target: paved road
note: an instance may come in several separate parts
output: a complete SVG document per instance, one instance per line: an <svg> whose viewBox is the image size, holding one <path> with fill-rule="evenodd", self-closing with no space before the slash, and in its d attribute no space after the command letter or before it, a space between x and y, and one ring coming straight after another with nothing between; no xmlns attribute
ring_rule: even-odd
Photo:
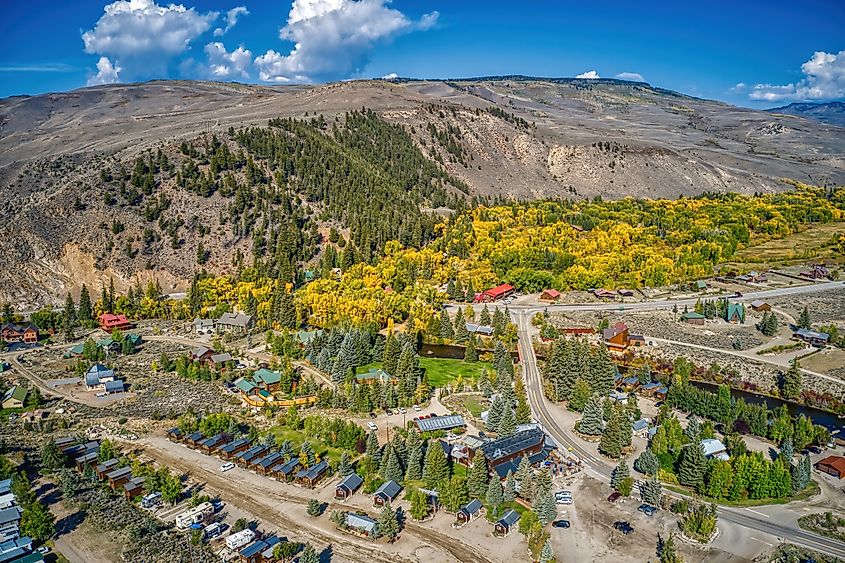
<svg viewBox="0 0 845 563"><path fill-rule="evenodd" d="M519 333L519 347L528 398L536 419L557 442L582 457L585 470L602 481L609 483L613 466L601 459L597 459L580 445L576 439L557 423L548 408L542 390L542 379L538 369L530 334L530 314L513 314ZM719 507L718 514L721 521L774 535L786 541L804 546L836 557L845 558L845 545L835 540L804 531L799 528L773 521L765 515L758 515L746 509ZM781 506L785 512L791 509L787 506Z"/></svg>

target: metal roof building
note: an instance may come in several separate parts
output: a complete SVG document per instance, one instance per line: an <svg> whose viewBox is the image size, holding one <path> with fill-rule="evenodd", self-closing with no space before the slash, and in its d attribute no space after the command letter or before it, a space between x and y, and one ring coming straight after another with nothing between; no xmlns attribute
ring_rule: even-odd
<svg viewBox="0 0 845 563"><path fill-rule="evenodd" d="M420 432L429 432L443 430L443 431L466 426L466 423L461 415L448 415L444 416L435 416L427 418L418 418L413 420Z"/></svg>

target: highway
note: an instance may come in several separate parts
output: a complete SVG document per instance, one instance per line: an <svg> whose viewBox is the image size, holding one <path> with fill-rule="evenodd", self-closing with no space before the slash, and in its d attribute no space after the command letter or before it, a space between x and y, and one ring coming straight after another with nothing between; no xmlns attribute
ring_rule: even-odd
<svg viewBox="0 0 845 563"><path fill-rule="evenodd" d="M535 418L561 447L565 447L582 458L583 467L588 474L604 482L609 483L613 465L605 460L597 458L579 444L579 439L574 437L555 420L547 405L542 389L542 380L531 341L530 328L530 315L525 312L516 313L512 310L512 317L518 328L519 334L518 346L525 379L527 395ZM719 506L717 511L720 521L741 526L776 536L784 541L800 545L836 557L845 558L845 545L836 540L814 534L793 526L776 522L762 513L749 511L745 509L723 507ZM791 509L787 506L781 506L782 510L787 511ZM673 491L673 495L683 496Z"/></svg>

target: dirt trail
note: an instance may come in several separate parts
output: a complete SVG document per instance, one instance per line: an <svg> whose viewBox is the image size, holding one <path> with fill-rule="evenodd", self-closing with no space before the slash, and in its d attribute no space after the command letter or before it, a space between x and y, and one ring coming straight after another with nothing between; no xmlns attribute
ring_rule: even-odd
<svg viewBox="0 0 845 563"><path fill-rule="evenodd" d="M379 542L375 544L344 534L319 528L283 509L284 503L306 506L310 496L290 494L272 486L275 482L265 477L249 474L249 483L242 483L243 488L251 494L245 494L235 486L231 480L214 471L198 465L180 455L173 448L182 448L163 439L153 438L132 445L143 447L148 454L167 466L190 475L196 480L203 481L212 489L220 494L222 499L248 512L263 522L286 531L290 531L317 545L331 544L333 552L354 561L370 563L416 563L420 560L397 551L398 548L410 551L419 546L430 545L436 547L443 555L448 554L454 561L492 563L491 559L466 544L407 521L402 536L395 548ZM329 502L327 512L336 509L349 510L349 506ZM313 522L318 525L326 516Z"/></svg>

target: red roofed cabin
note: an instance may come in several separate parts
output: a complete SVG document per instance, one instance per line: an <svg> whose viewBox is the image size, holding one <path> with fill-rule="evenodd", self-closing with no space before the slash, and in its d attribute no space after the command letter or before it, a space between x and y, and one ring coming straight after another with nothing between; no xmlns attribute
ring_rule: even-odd
<svg viewBox="0 0 845 563"><path fill-rule="evenodd" d="M561 295L560 292L554 289L546 289L540 294L539 300L545 302L556 303L559 299Z"/></svg>
<svg viewBox="0 0 845 563"><path fill-rule="evenodd" d="M130 328L133 326L124 314L116 315L109 313L104 313L99 316L100 327L105 331L110 332L117 329L125 329Z"/></svg>
<svg viewBox="0 0 845 563"><path fill-rule="evenodd" d="M476 295L474 300L477 304L482 302L489 303L506 298L514 292L515 288L508 284L503 284L484 291Z"/></svg>

